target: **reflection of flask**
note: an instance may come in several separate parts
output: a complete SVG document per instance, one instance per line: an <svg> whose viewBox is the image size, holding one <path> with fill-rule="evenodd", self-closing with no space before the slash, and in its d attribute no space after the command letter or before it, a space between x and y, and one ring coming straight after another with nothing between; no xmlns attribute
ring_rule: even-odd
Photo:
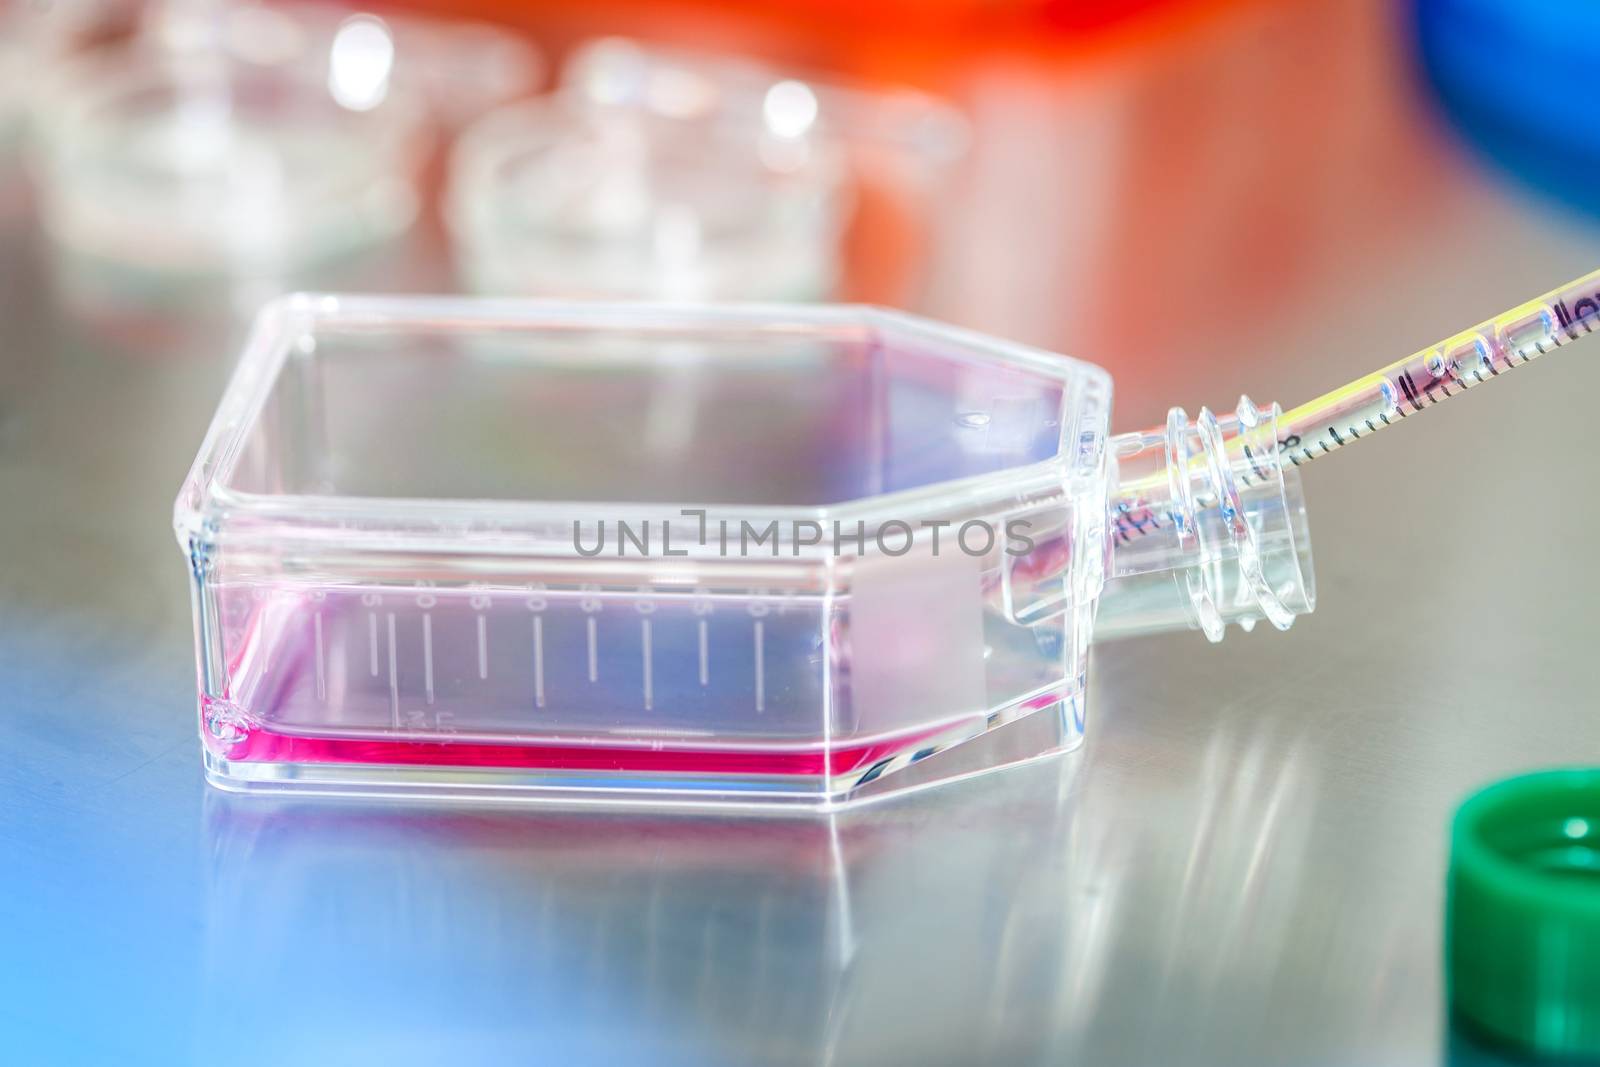
<svg viewBox="0 0 1600 1067"><path fill-rule="evenodd" d="M226 1042L242 1063L281 1062L312 1050L410 1051L419 1040L478 1060L507 1056L567 1062L767 1063L970 1060L987 1051L1008 1059L1035 1052L1051 1031L1048 1012L1069 1001L1091 1014L1108 964L1126 855L1068 801L1080 764L1057 764L1010 779L1009 786L869 814L756 822L722 817L357 805L208 796L204 983L197 1028L206 1048ZM237 1041L238 1028L269 1009L281 1025L251 1026L252 1040Z"/></svg>
<svg viewBox="0 0 1600 1067"><path fill-rule="evenodd" d="M848 882L874 863L869 827L858 842L831 820L780 822L563 813L533 818L481 810L244 802L214 794L206 804L213 859L209 869L205 1003L199 1023L204 1040L226 1041L258 1006L269 1005L283 1025L250 1027L258 1035L234 1047L249 1064L324 1057L330 1049L405 1050L418 1039L472 1059L502 1055L560 1062L636 1061L679 1063L766 1062L777 1051L823 1046L854 946Z"/></svg>
<svg viewBox="0 0 1600 1067"><path fill-rule="evenodd" d="M1162 750L1162 784L1128 794L1127 764L1150 752L1146 709L1157 707L1155 718L1171 723L1167 710L1152 704L1137 681L1115 688L1132 671L1122 670L1110 684L1100 681L1118 728L1075 779L1061 830L1048 847L1033 845L1041 860L1018 881L1001 944L1017 954L1031 952L1043 976L1052 963L1061 969L1053 997L1016 996L995 1013L1009 1009L1015 1029L1047 1034L1048 1052L1038 1062L1085 1063L1241 1062L1284 1034L1298 1042L1305 1031L1259 1009L1264 1004L1306 1006L1293 1020L1307 1025L1338 998L1372 996L1367 988L1328 990L1322 972L1304 965L1308 868L1317 860L1318 768L1308 757L1303 731L1278 719L1182 734L1183 744ZM1284 985L1310 981L1320 996L1282 996ZM1361 1003L1348 1009L1353 1016L1373 1009ZM1344 929L1319 917L1319 929ZM1350 900L1347 911L1361 913L1360 901Z"/></svg>

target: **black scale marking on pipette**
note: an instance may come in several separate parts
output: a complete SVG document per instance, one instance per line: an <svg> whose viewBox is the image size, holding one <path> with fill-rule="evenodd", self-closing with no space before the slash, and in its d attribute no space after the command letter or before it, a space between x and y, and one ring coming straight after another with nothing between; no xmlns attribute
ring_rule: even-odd
<svg viewBox="0 0 1600 1067"><path fill-rule="evenodd" d="M1397 376L1396 381L1406 398L1412 404L1414 409L1420 411L1420 405L1416 397L1414 384L1407 373L1403 371ZM1405 414L1403 405L1396 405L1403 416Z"/></svg>
<svg viewBox="0 0 1600 1067"><path fill-rule="evenodd" d="M1264 480L1269 476L1267 474L1257 462L1254 454L1247 443L1243 447L1244 453L1258 477Z"/></svg>
<svg viewBox="0 0 1600 1067"><path fill-rule="evenodd" d="M1447 380L1441 377L1432 380L1420 390L1408 371L1402 370L1395 380L1416 412L1422 411L1421 398L1425 396L1431 405L1437 405L1439 398L1433 394L1436 389L1442 391L1447 399L1455 395L1449 389ZM1264 479L1268 476L1261 468L1249 446L1245 444L1244 451L1258 477ZM1126 523L1132 521L1125 510L1119 522L1119 535L1125 540L1132 540L1126 529ZM1334 426L1328 426L1328 432L1338 448L1347 443ZM1352 424L1345 429L1352 439L1360 440L1359 428ZM1296 468L1302 464L1292 451L1285 451L1284 454ZM1395 411L1402 419L1410 416L1403 404L1396 404ZM1378 416L1385 426L1394 424L1386 412L1380 412ZM1326 441L1317 441L1324 455L1333 451ZM1369 417L1365 421L1370 433L1375 433L1378 428ZM1301 453L1308 461L1316 456L1307 448L1302 448ZM1134 523L1136 532L1144 533L1143 523ZM1472 373L1479 382L1483 381L1481 373L1475 369ZM1241 479L1247 487L1251 484L1248 476L1242 474ZM1491 360L1490 367L1492 374L1498 374ZM1586 323L1589 333L1594 328Z"/></svg>

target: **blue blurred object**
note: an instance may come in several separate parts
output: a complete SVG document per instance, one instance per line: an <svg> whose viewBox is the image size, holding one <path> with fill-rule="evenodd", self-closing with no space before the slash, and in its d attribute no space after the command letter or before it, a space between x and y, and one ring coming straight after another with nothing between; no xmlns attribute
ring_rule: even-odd
<svg viewBox="0 0 1600 1067"><path fill-rule="evenodd" d="M1600 39L1600 5L1590 0L1415 0L1416 40L1424 70L1447 112L1467 136L1504 168L1543 190L1595 214L1600 214L1600 73L1594 46Z"/></svg>

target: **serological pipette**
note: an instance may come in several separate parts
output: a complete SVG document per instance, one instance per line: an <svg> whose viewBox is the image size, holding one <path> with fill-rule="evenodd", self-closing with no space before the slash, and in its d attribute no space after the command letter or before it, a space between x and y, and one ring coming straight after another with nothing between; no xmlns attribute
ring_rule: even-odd
<svg viewBox="0 0 1600 1067"><path fill-rule="evenodd" d="M1600 274L1598 270L1283 413L1274 404L1262 409L1243 397L1235 414L1219 418L1203 407L1192 423L1181 408L1171 409L1164 427L1111 439L1118 474L1109 500L1108 581L1094 630L1097 639L1153 631L1180 611L1212 640L1220 640L1227 621L1249 626L1262 617L1282 629L1313 606L1303 502L1294 470L1594 332L1600 321Z"/></svg>

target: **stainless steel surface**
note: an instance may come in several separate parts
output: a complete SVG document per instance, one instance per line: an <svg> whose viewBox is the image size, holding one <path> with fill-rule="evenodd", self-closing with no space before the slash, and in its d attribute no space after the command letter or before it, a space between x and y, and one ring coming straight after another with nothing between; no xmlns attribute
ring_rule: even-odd
<svg viewBox="0 0 1600 1067"><path fill-rule="evenodd" d="M1592 429L1600 359L1580 346L1306 472L1321 606L1285 635L1259 629L1211 648L1197 635L1105 646L1093 654L1089 739L1080 752L829 819L784 820L252 800L209 792L201 781L194 706L193 651L183 569L168 528L171 501L218 396L234 344L219 334L138 352L61 315L15 224L7 246L0 404L0 1031L12 1062L616 1062L1241 1064L1490 1061L1449 1032L1440 991L1441 893L1449 812L1471 786L1525 768L1600 759L1594 530L1600 518ZM1465 164L1433 176L1433 220L1398 233L1380 255L1323 264L1276 313L1307 339L1301 352L1262 334L1195 335L1197 357L1152 365L1082 350L1119 373L1119 428L1154 422L1166 404L1229 406L1240 391L1289 403L1320 391L1340 358L1354 375L1600 262L1600 234L1556 210L1496 188Z"/></svg>

